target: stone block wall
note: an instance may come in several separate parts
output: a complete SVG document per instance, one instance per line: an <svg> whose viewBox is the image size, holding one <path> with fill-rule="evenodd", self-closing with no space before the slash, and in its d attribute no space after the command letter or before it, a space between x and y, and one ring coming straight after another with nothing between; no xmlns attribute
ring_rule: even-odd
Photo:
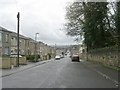
<svg viewBox="0 0 120 90"><path fill-rule="evenodd" d="M19 60L19 65L26 65L27 63L26 57L20 57ZM11 66L12 64L15 68L17 65L17 59L18 58L14 57L9 58L11 59Z"/></svg>
<svg viewBox="0 0 120 90"><path fill-rule="evenodd" d="M112 49L107 48L105 49L101 49L93 51L91 51L87 53L83 53L80 55L81 59L86 60L92 61L104 64L105 65L107 65L115 67L119 67L120 69L120 62L119 64L120 59L119 61L120 58L119 57L120 53L118 49L116 48L117 49L112 48Z"/></svg>
<svg viewBox="0 0 120 90"><path fill-rule="evenodd" d="M5 69L11 68L11 62L10 57L2 57L2 68Z"/></svg>
<svg viewBox="0 0 120 90"><path fill-rule="evenodd" d="M24 56L25 57L20 57L19 64L22 65L26 65L27 63L26 57Z"/></svg>

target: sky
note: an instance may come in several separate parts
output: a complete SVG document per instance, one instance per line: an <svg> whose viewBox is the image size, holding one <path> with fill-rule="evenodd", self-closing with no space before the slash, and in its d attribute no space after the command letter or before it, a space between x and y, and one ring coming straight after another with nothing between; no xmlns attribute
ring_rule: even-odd
<svg viewBox="0 0 120 90"><path fill-rule="evenodd" d="M35 37L35 33L39 33L37 36L37 41L41 41L49 45L66 45L77 44L77 42L74 42L74 38L66 35L65 30L61 30L63 27L66 21L65 18L66 11L65 8L67 5L68 4L72 2L74 0L0 0L0 26L1 26L11 31L17 32L17 16L18 10L20 13L20 34L21 34L34 39Z"/></svg>

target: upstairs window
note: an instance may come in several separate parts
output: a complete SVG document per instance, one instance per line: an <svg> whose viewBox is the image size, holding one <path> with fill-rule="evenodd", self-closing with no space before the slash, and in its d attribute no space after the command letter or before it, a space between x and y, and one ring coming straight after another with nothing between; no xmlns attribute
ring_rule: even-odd
<svg viewBox="0 0 120 90"><path fill-rule="evenodd" d="M0 31L0 42L2 42L2 33Z"/></svg>
<svg viewBox="0 0 120 90"><path fill-rule="evenodd" d="M9 47L6 47L5 50L5 55L9 55L10 54L9 51Z"/></svg>
<svg viewBox="0 0 120 90"><path fill-rule="evenodd" d="M6 43L8 43L9 39L9 34L6 34L5 39L6 39Z"/></svg>
<svg viewBox="0 0 120 90"><path fill-rule="evenodd" d="M2 47L2 33L0 31L0 47Z"/></svg>

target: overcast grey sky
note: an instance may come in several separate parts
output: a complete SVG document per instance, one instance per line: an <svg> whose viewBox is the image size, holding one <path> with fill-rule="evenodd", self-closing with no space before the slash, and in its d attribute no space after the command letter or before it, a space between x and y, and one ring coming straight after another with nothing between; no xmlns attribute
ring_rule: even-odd
<svg viewBox="0 0 120 90"><path fill-rule="evenodd" d="M73 38L66 36L64 30L60 30L63 26L65 22L65 12L66 14L65 8L67 4L73 1L74 0L0 0L0 26L1 26L11 31L12 31L16 32L17 24L17 17L16 17L18 10L20 13L20 33L23 35L30 37L34 39L35 35L35 33L39 33L37 40L41 41L48 44L48 45L52 45L56 44L59 45L72 44L76 44L76 42L74 42L74 38Z"/></svg>

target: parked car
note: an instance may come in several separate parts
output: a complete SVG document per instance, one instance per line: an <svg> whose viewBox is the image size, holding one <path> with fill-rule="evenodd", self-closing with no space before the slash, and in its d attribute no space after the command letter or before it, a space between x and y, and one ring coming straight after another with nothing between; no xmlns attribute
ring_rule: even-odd
<svg viewBox="0 0 120 90"><path fill-rule="evenodd" d="M67 53L64 54L67 55Z"/></svg>
<svg viewBox="0 0 120 90"><path fill-rule="evenodd" d="M64 55L60 55L60 58L64 58Z"/></svg>
<svg viewBox="0 0 120 90"><path fill-rule="evenodd" d="M58 55L56 55L55 60L60 60L61 57Z"/></svg>
<svg viewBox="0 0 120 90"><path fill-rule="evenodd" d="M70 54L69 57L72 58L72 54Z"/></svg>
<svg viewBox="0 0 120 90"><path fill-rule="evenodd" d="M74 61L80 62L79 57L79 55L75 54L71 56L71 60Z"/></svg>

